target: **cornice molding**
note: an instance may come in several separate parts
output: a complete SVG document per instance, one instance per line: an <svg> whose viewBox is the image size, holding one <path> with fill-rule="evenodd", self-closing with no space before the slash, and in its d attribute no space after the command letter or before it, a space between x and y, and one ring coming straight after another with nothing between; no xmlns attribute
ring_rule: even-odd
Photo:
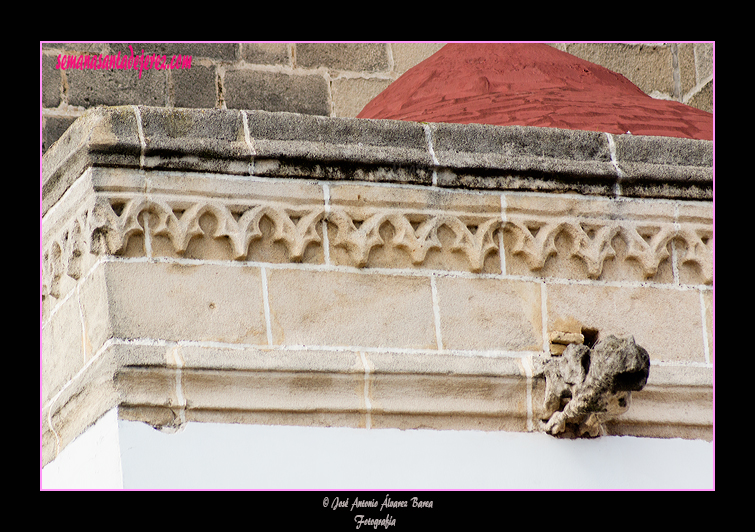
<svg viewBox="0 0 755 532"><path fill-rule="evenodd" d="M111 166L158 170L207 171L221 174L432 185L439 187L577 193L607 196L642 197L712 200L713 141L625 135L613 136L605 133L532 127L447 124L327 117L258 111L206 109L179 109L133 106L95 108L86 113L48 150L43 159L43 211L47 211L89 166Z"/></svg>

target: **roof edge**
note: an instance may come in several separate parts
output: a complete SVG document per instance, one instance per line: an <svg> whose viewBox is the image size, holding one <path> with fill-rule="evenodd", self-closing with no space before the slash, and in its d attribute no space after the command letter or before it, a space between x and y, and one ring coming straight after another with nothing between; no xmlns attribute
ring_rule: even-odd
<svg viewBox="0 0 755 532"><path fill-rule="evenodd" d="M477 124L424 123L389 120L326 117L280 112L123 106L94 108L80 117L42 157L43 212L47 211L89 166L119 166L152 170L177 170L266 177L381 182L458 188L569 192L595 195L713 200L713 142L680 138L618 135L590 131L522 126L497 126Z"/></svg>

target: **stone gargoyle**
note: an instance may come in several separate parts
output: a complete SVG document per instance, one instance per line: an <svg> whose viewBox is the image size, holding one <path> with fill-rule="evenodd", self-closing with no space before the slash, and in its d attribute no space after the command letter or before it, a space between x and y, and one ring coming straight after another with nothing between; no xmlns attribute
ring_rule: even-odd
<svg viewBox="0 0 755 532"><path fill-rule="evenodd" d="M624 412L629 408L631 392L641 390L647 382L649 374L649 356L646 350L635 343L634 338L618 338L614 336L608 336L591 347L573 343L568 346L561 356L548 359L542 368L546 383L543 418L545 431L554 435L564 432L568 425L576 424L577 436L589 435L596 438L601 432L602 422Z"/></svg>

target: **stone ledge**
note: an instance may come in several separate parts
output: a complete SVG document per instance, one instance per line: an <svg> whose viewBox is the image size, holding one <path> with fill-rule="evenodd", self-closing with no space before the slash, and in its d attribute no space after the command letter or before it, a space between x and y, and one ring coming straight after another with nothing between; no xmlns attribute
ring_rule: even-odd
<svg viewBox="0 0 755 532"><path fill-rule="evenodd" d="M374 428L537 431L545 383L539 375L527 376L538 356L460 356L424 353L375 352L346 349L261 348L250 346L219 346L185 343L111 339L107 346L73 383L44 406L43 446L45 463L109 409L118 405L122 418L147 422L163 430L176 430L185 422L218 422ZM652 367L647 389L633 394L631 411L605 426L609 434L661 437L712 439L712 368L702 367Z"/></svg>
<svg viewBox="0 0 755 532"><path fill-rule="evenodd" d="M313 179L356 180L431 185L435 179L440 187L572 192L613 196L621 185L621 194L631 196L712 200L712 141L624 135L614 138L602 133L533 127L414 123L402 121L333 118L286 113L208 109L175 109L135 106L94 108L86 113L48 150L43 159L43 212L49 209L88 166L119 166L147 169L170 169L272 177L303 177Z"/></svg>

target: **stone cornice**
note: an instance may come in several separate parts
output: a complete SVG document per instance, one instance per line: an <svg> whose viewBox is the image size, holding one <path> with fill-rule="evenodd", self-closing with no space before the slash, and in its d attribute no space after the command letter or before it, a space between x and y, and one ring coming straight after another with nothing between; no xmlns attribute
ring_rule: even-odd
<svg viewBox="0 0 755 532"><path fill-rule="evenodd" d="M636 394L636 406L607 427L608 433L709 439L712 431L712 342L708 340L713 277L712 143L550 129L343 119L251 111L179 110L129 106L92 110L78 121L43 157L42 294L44 456L46 462L105 411L118 405L122 416L170 429L186 421L253 422L413 428L420 427L538 431L546 385L537 361L551 356L550 334L592 330L597 306L607 313L606 330L627 325L649 351L653 365L646 388ZM660 328L683 324L674 338ZM583 290L587 303L572 301Z"/></svg>
<svg viewBox="0 0 755 532"><path fill-rule="evenodd" d="M118 166L134 168L197 171L269 177L351 180L429 185L442 187L554 192L576 192L596 195L712 200L713 141L625 135L615 136L596 132L513 126L467 125L323 117L285 113L208 109L174 109L132 106L95 108L83 115L43 157L43 209L45 213L86 168L92 166Z"/></svg>

